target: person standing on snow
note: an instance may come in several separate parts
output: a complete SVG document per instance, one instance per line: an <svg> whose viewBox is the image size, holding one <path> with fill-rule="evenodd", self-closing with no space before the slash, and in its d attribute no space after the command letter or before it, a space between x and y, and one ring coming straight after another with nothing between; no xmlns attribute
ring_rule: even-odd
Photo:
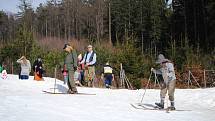
<svg viewBox="0 0 215 121"><path fill-rule="evenodd" d="M72 45L70 44L65 44L63 49L67 52L67 53L64 63L65 61L65 65L68 72L68 80L67 84L69 89L68 88L68 93L73 94L78 93L75 83L74 77L74 73L77 69L77 55L76 51Z"/></svg>
<svg viewBox="0 0 215 121"><path fill-rule="evenodd" d="M164 102L167 91L168 91L169 99L171 103L171 106L168 108L171 110L175 110L174 95L176 82L176 78L175 74L174 67L173 63L169 60L165 58L163 54L159 54L158 58L159 59L155 62L161 65L161 68L158 70L156 70L152 68L151 71L155 73L155 74L162 75L164 81L162 82L161 83L160 99L160 103L155 103L159 108L163 109L164 107Z"/></svg>
<svg viewBox="0 0 215 121"><path fill-rule="evenodd" d="M85 65L84 74L85 80L90 88L91 87L92 87L93 82L95 75L95 70L96 58L96 54L94 50L93 52L93 47L92 45L88 45L86 54L85 54L83 59L80 63L80 64L84 64Z"/></svg>
<svg viewBox="0 0 215 121"><path fill-rule="evenodd" d="M114 80L113 70L111 66L110 66L108 62L107 62L104 67L102 77L104 79L105 87L107 88L111 88L112 82L112 80Z"/></svg>
<svg viewBox="0 0 215 121"><path fill-rule="evenodd" d="M2 73L3 69L3 67L1 63L0 65L0 73Z"/></svg>
<svg viewBox="0 0 215 121"><path fill-rule="evenodd" d="M44 81L43 76L44 71L43 66L42 60L39 56L38 59L36 59L33 65L34 76L34 80L41 81L43 81L43 79Z"/></svg>
<svg viewBox="0 0 215 121"><path fill-rule="evenodd" d="M82 54L79 54L78 57L78 61L79 65L78 63L78 69L80 73L78 78L80 78L78 80L80 81L81 85L84 85L84 64L81 64L82 59L83 61Z"/></svg>
<svg viewBox="0 0 215 121"><path fill-rule="evenodd" d="M27 60L25 56L22 56L21 58L17 60L17 63L20 63L21 65L20 79L22 80L27 79L29 79L29 74L31 70L31 65L29 60Z"/></svg>

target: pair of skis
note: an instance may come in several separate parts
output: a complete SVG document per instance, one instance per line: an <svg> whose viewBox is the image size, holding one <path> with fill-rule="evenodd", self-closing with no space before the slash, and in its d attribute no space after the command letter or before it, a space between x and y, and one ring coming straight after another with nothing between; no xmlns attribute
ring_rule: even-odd
<svg viewBox="0 0 215 121"><path fill-rule="evenodd" d="M95 95L97 94L89 93L79 93L81 92L77 93L73 93L75 94L63 92L57 92L47 91L43 90L44 93L51 94L59 94L57 95L63 94L61 95L65 94L64 95L68 94L73 95Z"/></svg>
<svg viewBox="0 0 215 121"><path fill-rule="evenodd" d="M134 108L136 109L145 110L151 110L162 111L166 111L168 113L171 111L192 111L190 110L181 110L177 109L175 110L171 110L171 108L169 107L165 108L161 108L155 105L149 104L138 103L132 104L133 103L129 104Z"/></svg>

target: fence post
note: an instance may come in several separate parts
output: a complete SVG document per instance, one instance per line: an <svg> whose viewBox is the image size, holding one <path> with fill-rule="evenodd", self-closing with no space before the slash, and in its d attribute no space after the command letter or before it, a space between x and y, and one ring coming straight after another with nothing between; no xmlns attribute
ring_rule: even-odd
<svg viewBox="0 0 215 121"><path fill-rule="evenodd" d="M188 72L188 88L190 88L190 81L191 83L190 78L190 69Z"/></svg>
<svg viewBox="0 0 215 121"><path fill-rule="evenodd" d="M125 79L124 75L125 77L124 73L125 73L122 66L122 62L120 65L120 75L121 87L124 88L125 88L125 81L124 83Z"/></svg>
<svg viewBox="0 0 215 121"><path fill-rule="evenodd" d="M12 60L11 69L11 70L12 75L14 71L13 66L13 62Z"/></svg>
<svg viewBox="0 0 215 121"><path fill-rule="evenodd" d="M57 65L55 68L55 72L54 76L55 80L54 87L54 92L55 94L56 84L57 72Z"/></svg>
<svg viewBox="0 0 215 121"><path fill-rule="evenodd" d="M204 84L205 89L207 85L206 84L206 70L204 68L204 77L203 75L204 83Z"/></svg>

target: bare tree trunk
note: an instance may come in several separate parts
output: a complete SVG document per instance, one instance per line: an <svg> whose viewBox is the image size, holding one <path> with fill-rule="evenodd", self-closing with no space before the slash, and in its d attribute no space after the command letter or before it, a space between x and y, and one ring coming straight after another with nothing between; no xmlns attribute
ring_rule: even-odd
<svg viewBox="0 0 215 121"><path fill-rule="evenodd" d="M58 29L57 27L58 31L57 29L58 35L58 37L61 38L61 34L60 31L61 25L60 27L61 22L59 22L59 17L57 15L57 17Z"/></svg>
<svg viewBox="0 0 215 121"><path fill-rule="evenodd" d="M75 26L74 24L75 32L74 30L76 40L78 37L78 18L79 20L78 15L78 5L77 0L75 4L74 17L74 22Z"/></svg>
<svg viewBox="0 0 215 121"><path fill-rule="evenodd" d="M103 25L104 21L104 15L103 17L104 13L104 1L103 1L100 6L102 7L100 7L101 9L100 18L101 16L100 25L100 36L103 37L104 33L104 23Z"/></svg>
<svg viewBox="0 0 215 121"><path fill-rule="evenodd" d="M88 23L87 27L88 37L89 40L90 38L90 22L89 18L90 20L89 14L87 18L87 25Z"/></svg>
<svg viewBox="0 0 215 121"><path fill-rule="evenodd" d="M109 1L109 44L113 45L112 44L111 35L111 3Z"/></svg>
<svg viewBox="0 0 215 121"><path fill-rule="evenodd" d="M68 28L68 40L72 39L71 38L71 27L69 26L71 26L69 21Z"/></svg>
<svg viewBox="0 0 215 121"><path fill-rule="evenodd" d="M45 30L46 28L45 32L47 33L45 33L47 38L48 34L48 27L47 18L45 21Z"/></svg>
<svg viewBox="0 0 215 121"><path fill-rule="evenodd" d="M186 0L184 0L184 18L185 24L184 25L185 29L184 27L185 31L184 29L185 38L186 40L187 34L187 24L186 11Z"/></svg>
<svg viewBox="0 0 215 121"><path fill-rule="evenodd" d="M196 17L197 19L196 14L196 0L193 0L193 7L194 11L193 9L194 19L194 39L197 41L199 41L199 37L197 40L197 22Z"/></svg>
<svg viewBox="0 0 215 121"><path fill-rule="evenodd" d="M205 10L206 8L205 7L204 0L201 0L202 4L201 2L203 13L204 20L203 18L203 20L204 24L203 22L204 26L204 32L205 36L205 40L208 44L207 28L207 25L206 24L208 19L207 18Z"/></svg>
<svg viewBox="0 0 215 121"><path fill-rule="evenodd" d="M142 0L141 9L141 27L142 25L141 34L141 45L142 55L144 52L144 43L143 30L143 2Z"/></svg>
<svg viewBox="0 0 215 121"><path fill-rule="evenodd" d="M96 16L96 29L97 33L96 31L97 41L101 40L100 39L99 32L100 29L99 28L99 18L97 14Z"/></svg>
<svg viewBox="0 0 215 121"><path fill-rule="evenodd" d="M65 18L64 20L64 38L66 41L67 37L67 25L66 27L67 23Z"/></svg>
<svg viewBox="0 0 215 121"><path fill-rule="evenodd" d="M128 34L127 32L128 35L126 36L130 36L129 33L130 35L131 27L131 19L130 21L131 17L131 0L129 0L129 15L128 28L128 32L127 30Z"/></svg>

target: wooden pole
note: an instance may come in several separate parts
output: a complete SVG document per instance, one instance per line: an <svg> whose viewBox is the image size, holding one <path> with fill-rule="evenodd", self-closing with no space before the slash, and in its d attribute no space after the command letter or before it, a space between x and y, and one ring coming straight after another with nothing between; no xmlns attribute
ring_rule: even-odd
<svg viewBox="0 0 215 121"><path fill-rule="evenodd" d="M190 88L190 82L191 84L190 75L190 71L189 69L188 76L188 88Z"/></svg>
<svg viewBox="0 0 215 121"><path fill-rule="evenodd" d="M56 84L56 77L57 69L57 65L55 68L55 79L54 88L54 92L55 94Z"/></svg>
<svg viewBox="0 0 215 121"><path fill-rule="evenodd" d="M204 82L204 86L206 89L206 72L204 68L204 74L203 78Z"/></svg>
<svg viewBox="0 0 215 121"><path fill-rule="evenodd" d="M13 69L14 71L13 67L13 63L12 61L11 68L11 72L13 75Z"/></svg>
<svg viewBox="0 0 215 121"><path fill-rule="evenodd" d="M123 88L123 74L122 67L122 63L120 63L120 76L121 88Z"/></svg>

